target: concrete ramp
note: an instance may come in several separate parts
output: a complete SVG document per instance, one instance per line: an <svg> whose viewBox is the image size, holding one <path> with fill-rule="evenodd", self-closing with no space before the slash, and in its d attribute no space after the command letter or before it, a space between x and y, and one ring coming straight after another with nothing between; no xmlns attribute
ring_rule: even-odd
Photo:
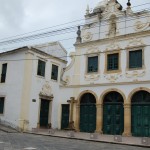
<svg viewBox="0 0 150 150"><path fill-rule="evenodd" d="M10 127L0 124L0 130L4 132L11 133L18 133L20 131L16 131L18 130L11 128L13 127Z"/></svg>

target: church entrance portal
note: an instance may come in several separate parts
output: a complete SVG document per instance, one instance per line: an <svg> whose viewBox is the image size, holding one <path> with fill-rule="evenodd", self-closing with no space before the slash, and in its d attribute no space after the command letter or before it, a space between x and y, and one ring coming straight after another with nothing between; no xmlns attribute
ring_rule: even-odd
<svg viewBox="0 0 150 150"><path fill-rule="evenodd" d="M96 100L93 94L89 93L84 94L81 98L80 105L80 131L83 132L87 132L91 133L95 131L96 129Z"/></svg>
<svg viewBox="0 0 150 150"><path fill-rule="evenodd" d="M103 132L104 134L121 135L123 133L124 125L124 116L123 101L123 97L117 92L112 92L108 93L104 98L103 113Z"/></svg>
<svg viewBox="0 0 150 150"><path fill-rule="evenodd" d="M49 107L50 101L49 100L41 99L40 115L40 127L48 127L48 123L49 113Z"/></svg>
<svg viewBox="0 0 150 150"><path fill-rule="evenodd" d="M149 93L145 91L138 91L140 92L136 92L133 96L131 100L131 120L132 128L131 126L132 134L133 136L137 136L150 137L150 93Z"/></svg>

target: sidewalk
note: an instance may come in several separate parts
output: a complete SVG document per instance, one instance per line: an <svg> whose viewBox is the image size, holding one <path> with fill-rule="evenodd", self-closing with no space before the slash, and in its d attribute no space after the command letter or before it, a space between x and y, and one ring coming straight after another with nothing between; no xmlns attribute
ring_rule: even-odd
<svg viewBox="0 0 150 150"><path fill-rule="evenodd" d="M51 136L56 137L64 138L68 138L82 140L93 141L98 142L102 142L118 144L128 145L137 146L145 147L150 148L150 136L149 138L135 137L126 137L120 136L108 135L104 135L96 133L88 133L78 132L63 130L44 129L33 129L32 133L31 131L25 132L26 133L34 134L39 135Z"/></svg>

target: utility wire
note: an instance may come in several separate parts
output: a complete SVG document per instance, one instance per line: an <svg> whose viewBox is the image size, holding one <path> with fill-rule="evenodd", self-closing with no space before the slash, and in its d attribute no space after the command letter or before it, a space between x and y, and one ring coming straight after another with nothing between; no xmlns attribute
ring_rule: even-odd
<svg viewBox="0 0 150 150"><path fill-rule="evenodd" d="M75 27L77 26L72 26L74 27L69 27L64 29L60 29L55 31L48 32L39 34L29 36L16 39L8 40L9 41L4 41L0 42L0 45L4 45L6 43L15 43L18 39L19 43L21 41L25 41L26 37L28 40L32 40L36 38L36 35L38 39L41 38L47 37L48 36L49 38L50 35L47 34L53 34L51 36L54 35L59 35L63 33L56 33L58 32L62 32L62 30L64 34L64 32L67 33L74 32L75 31ZM126 19L126 21L130 21L128 20ZM105 26L103 25L102 25L100 26ZM132 20L134 20L133 18ZM122 22L124 22L123 20ZM117 23L119 23L118 21ZM83 26L82 24L81 26ZM72 31L69 31L70 30Z"/></svg>
<svg viewBox="0 0 150 150"><path fill-rule="evenodd" d="M61 41L72 40L76 38L77 37L71 37L73 38L69 38L58 40ZM92 33L92 35L101 34L98 32L94 33ZM66 50L75 48L73 47L64 48L66 49ZM18 48L16 47L10 47L12 48L9 47L9 49ZM107 32L108 34L108 31L104 31L100 33L106 33ZM8 48L2 48L4 49L0 49L1 50L7 50ZM63 49L56 49L55 51L59 51ZM118 28L121 29L126 29L124 28ZM135 33L136 32L133 32L129 34ZM134 27L132 26L127 26L130 27ZM33 46L33 47L37 47L35 46ZM100 38L99 40L101 40ZM32 44L31 46L32 48ZM53 51L55 50L51 50ZM149 23L150 23L150 22L149 21ZM98 39L97 38L97 40L98 40ZM86 41L85 40L85 42L86 42Z"/></svg>
<svg viewBox="0 0 150 150"><path fill-rule="evenodd" d="M4 40L15 37L24 35L32 33L39 31L40 31L52 28L60 26L67 24L69 24L75 22L81 21L85 19L80 19L78 20L72 21L67 23L56 25L54 26L41 29L29 32L18 35L12 36L6 38L0 39L0 41L3 40ZM150 3L144 3L146 4L137 5L130 8L133 8L145 5L150 4Z"/></svg>
<svg viewBox="0 0 150 150"><path fill-rule="evenodd" d="M24 37L12 40L5 41L1 42L0 43L1 46L4 45L12 44L13 42L13 44L19 42L29 41L32 40L39 39L51 36L51 37L54 36L58 35L63 34L63 35L68 33L75 32L75 27L77 26L72 26L74 27L69 27L64 29L60 29L56 31L48 32L35 35L27 36L29 37ZM98 27L107 26L105 25L107 24L103 24L100 26L100 25L98 26L90 27L90 29ZM124 21L128 22L126 21L136 20L138 18L134 19L127 19L119 22L126 22ZM142 17L140 18L143 18L150 17L148 16L150 15ZM119 23L118 21L117 23ZM81 26L83 26L82 24Z"/></svg>
<svg viewBox="0 0 150 150"><path fill-rule="evenodd" d="M40 29L29 32L23 33L24 34L19 34L17 35L4 38L0 39L0 41L3 40L15 37L24 35L36 32L48 29L61 26L72 23L80 21L84 21L86 19L82 18L84 19L80 19L69 22L61 24L60 24L53 26ZM133 8L141 6L150 4L150 3L145 3L143 4L138 5L134 6L129 7L132 8Z"/></svg>
<svg viewBox="0 0 150 150"><path fill-rule="evenodd" d="M117 28L117 30L124 29L126 29L130 27L134 27L137 25L131 25L133 26L128 26ZM91 34L93 35L105 33L108 33L108 31L100 31L102 32L97 32ZM72 40L76 38L77 37L72 37L70 38L58 40L61 41ZM7 49L5 47L4 49L0 49L1 50ZM90 27L90 29L92 28L96 28L94 27ZM25 40L28 41L30 41L30 39ZM72 32L71 30L70 32L66 32L68 33ZM46 36L44 37L46 37L50 36L48 35ZM36 38L34 39L36 39L40 38L38 37ZM146 22L149 23L150 23L150 22ZM95 26L98 27L100 26ZM132 33L134 33L133 31ZM72 46L71 48L73 48ZM9 49L11 49L10 47ZM57 50L59 50L58 48ZM66 33L65 32L65 34L66 34ZM16 42L15 41L15 43L16 43ZM31 44L31 46L32 46L32 45ZM66 47L66 49L67 49L67 48ZM60 50L61 50L61 49L60 48Z"/></svg>
<svg viewBox="0 0 150 150"><path fill-rule="evenodd" d="M70 56L64 56L58 57L50 55L50 57L44 57L44 59L49 59L56 58L63 59L61 58L66 58L70 57L68 58L75 57L84 56L88 54L86 53L82 53L84 54L77 54ZM13 61L11 62L15 61L19 61L30 60L40 60L37 58L33 59L0 59L0 62L5 61ZM97 54L100 53L106 53L106 51L101 51L103 52L97 52ZM120 49L120 51L122 51L126 50L125 47L124 49ZM144 45L146 48L146 46L149 47L150 45ZM49 54L48 53L48 55L49 55Z"/></svg>

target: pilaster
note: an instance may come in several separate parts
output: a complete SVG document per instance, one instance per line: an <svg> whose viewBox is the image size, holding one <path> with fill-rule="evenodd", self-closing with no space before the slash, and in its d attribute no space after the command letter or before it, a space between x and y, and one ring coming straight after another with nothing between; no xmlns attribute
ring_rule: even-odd
<svg viewBox="0 0 150 150"><path fill-rule="evenodd" d="M126 136L131 136L131 104L124 104L124 130L123 135Z"/></svg>
<svg viewBox="0 0 150 150"><path fill-rule="evenodd" d="M101 133L102 133L103 121L103 105L102 104L98 104L96 105L97 111L96 115L97 113L96 118L96 131L94 132Z"/></svg>

